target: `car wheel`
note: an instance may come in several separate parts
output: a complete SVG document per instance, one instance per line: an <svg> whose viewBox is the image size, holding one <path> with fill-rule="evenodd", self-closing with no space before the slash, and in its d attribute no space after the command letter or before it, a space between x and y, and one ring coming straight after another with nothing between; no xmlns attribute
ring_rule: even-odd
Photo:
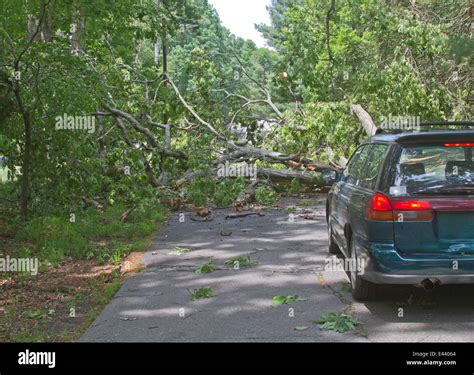
<svg viewBox="0 0 474 375"><path fill-rule="evenodd" d="M377 290L378 285L370 282L361 278L357 269L357 254L355 248L354 240L350 240L349 245L350 254L351 260L351 270L350 268L349 273L352 289L352 295L355 300L362 301L373 300L377 298Z"/></svg>
<svg viewBox="0 0 474 375"><path fill-rule="evenodd" d="M331 220L329 216L328 221L328 241L329 253L333 255L337 255L341 254L340 250L338 246L334 241L333 238L333 234Z"/></svg>

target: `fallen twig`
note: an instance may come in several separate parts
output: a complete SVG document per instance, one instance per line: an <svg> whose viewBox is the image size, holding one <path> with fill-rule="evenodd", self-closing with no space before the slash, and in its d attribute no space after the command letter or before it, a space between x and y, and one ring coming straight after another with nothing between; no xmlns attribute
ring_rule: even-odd
<svg viewBox="0 0 474 375"><path fill-rule="evenodd" d="M246 212L248 213L243 213L229 214L225 216L225 220L230 219L240 218L253 215L264 216L266 215L260 212Z"/></svg>

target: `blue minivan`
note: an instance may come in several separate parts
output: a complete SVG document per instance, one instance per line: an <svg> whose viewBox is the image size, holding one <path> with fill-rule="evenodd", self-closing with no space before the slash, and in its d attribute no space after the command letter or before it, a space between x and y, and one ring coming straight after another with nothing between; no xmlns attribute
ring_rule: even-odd
<svg viewBox="0 0 474 375"><path fill-rule="evenodd" d="M370 138L358 147L343 172L326 170L323 175L326 181L334 184L328 194L326 211L329 239L329 252L350 260L348 269L354 298L358 300L376 299L379 284L405 284L422 286L426 289L431 289L440 284L474 283L474 137L473 122L468 122L462 130L423 128L417 132L381 133ZM445 123L447 129L453 123Z"/></svg>

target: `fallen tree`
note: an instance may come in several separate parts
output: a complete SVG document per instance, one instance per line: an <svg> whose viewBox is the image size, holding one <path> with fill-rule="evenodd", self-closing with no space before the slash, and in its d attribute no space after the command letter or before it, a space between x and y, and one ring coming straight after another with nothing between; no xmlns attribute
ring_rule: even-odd
<svg viewBox="0 0 474 375"><path fill-rule="evenodd" d="M327 145L324 150L329 162L325 163L305 157L301 149L298 153L288 154L255 146L244 139L236 140L224 131L220 131L214 126L203 118L184 97L173 80L166 72L161 79L167 82L181 104L197 123L193 124L186 119L187 128L169 124L178 131L186 131L200 127L215 137L216 141L222 145L219 151L220 155L213 161L209 172L189 170L180 178L173 182L173 188L180 189L197 177L217 177L217 170L223 163L241 163L245 162L253 166L256 161L285 165L288 169L262 168L257 168L257 178L269 180L275 182L297 180L304 184L316 186L325 184L316 178L315 172L319 172L329 169L344 169L347 160L343 158L336 160L333 150ZM147 113L137 116L105 103L103 107L106 111L105 115L113 116L116 120L116 126L120 129L122 137L129 147L139 148L143 151L142 162L150 183L154 187L158 189L161 185L160 178L155 175L156 171L146 154L157 154L163 157L186 160L187 156L184 152L171 150L171 148L160 145L158 138L149 126L162 132L167 127L156 121ZM276 116L275 122L280 123L284 121L283 115L273 102L269 92L264 87L259 86L265 97L261 99L250 99L238 94L231 93L225 90L226 99L233 97L242 100L242 106L231 117L230 125L234 122L238 113L249 106L257 104L268 105ZM373 135L378 131L370 115L358 104L350 105L351 113L359 119L363 130L369 135ZM147 142L139 142L131 138L126 123L132 129L146 138ZM250 199L253 194L249 193L245 201ZM226 130L229 128L227 123Z"/></svg>

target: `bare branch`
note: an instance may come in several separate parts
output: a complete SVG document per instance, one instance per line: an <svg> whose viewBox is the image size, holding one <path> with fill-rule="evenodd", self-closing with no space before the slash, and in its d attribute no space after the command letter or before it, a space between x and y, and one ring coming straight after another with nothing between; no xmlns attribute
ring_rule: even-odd
<svg viewBox="0 0 474 375"><path fill-rule="evenodd" d="M351 113L357 117L361 123L367 135L371 136L375 135L378 129L371 117L362 107L361 105L356 104L350 106L351 110Z"/></svg>
<svg viewBox="0 0 474 375"><path fill-rule="evenodd" d="M218 132L211 124L201 118L193 108L186 101L175 84L173 80L172 81L166 73L166 77L171 85L175 93L182 104L193 116L198 122L205 126L217 137L221 140L226 141L227 141L227 138L223 135Z"/></svg>

